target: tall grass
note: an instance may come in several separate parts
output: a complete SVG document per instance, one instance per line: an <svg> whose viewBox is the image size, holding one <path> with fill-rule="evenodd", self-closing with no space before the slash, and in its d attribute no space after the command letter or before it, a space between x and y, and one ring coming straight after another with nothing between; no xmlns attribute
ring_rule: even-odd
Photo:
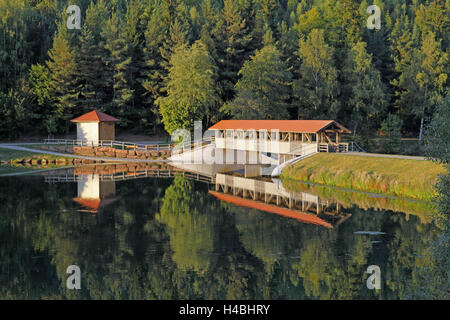
<svg viewBox="0 0 450 320"><path fill-rule="evenodd" d="M426 201L431 201L436 194L434 186L438 179L439 175L445 173L444 167L430 161L385 158L343 155L321 153L286 167L281 176L282 181L287 179L312 182L325 185L390 195Z"/></svg>

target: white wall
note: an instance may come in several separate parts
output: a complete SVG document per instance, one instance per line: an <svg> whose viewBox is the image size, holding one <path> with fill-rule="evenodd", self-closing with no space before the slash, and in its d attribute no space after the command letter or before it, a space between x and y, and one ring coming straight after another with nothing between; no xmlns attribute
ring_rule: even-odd
<svg viewBox="0 0 450 320"><path fill-rule="evenodd" d="M98 144L99 136L99 124L97 123L77 123L77 140L80 140L87 141L90 143Z"/></svg>
<svg viewBox="0 0 450 320"><path fill-rule="evenodd" d="M230 137L226 138L216 138L215 142L217 148L252 151L267 152L279 154L286 154L292 151L301 147L302 143L301 141L281 142L279 141L261 140L237 139Z"/></svg>
<svg viewBox="0 0 450 320"><path fill-rule="evenodd" d="M86 180L80 181L78 183L78 196L79 198L90 199L100 199L100 183L99 176L97 175L88 175L90 176L86 176Z"/></svg>

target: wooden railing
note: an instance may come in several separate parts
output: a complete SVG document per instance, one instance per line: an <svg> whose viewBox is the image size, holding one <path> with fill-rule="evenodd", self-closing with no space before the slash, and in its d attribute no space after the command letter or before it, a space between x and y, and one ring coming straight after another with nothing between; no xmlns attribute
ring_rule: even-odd
<svg viewBox="0 0 450 320"><path fill-rule="evenodd" d="M319 145L319 152L338 152L342 153L353 152L367 152L359 146L356 142L344 142L342 143L337 144L321 143Z"/></svg>
<svg viewBox="0 0 450 320"><path fill-rule="evenodd" d="M185 177L190 180L198 181L208 183L214 183L214 178L210 176L200 174L186 171L176 170L135 170L137 171L121 172L114 174L99 174L99 181L117 181L132 180L142 178L173 178L177 175L181 175ZM45 176L45 183L60 183L79 182L83 182L87 180L88 176L92 176L91 174L83 175L79 175L68 174L64 175L51 175Z"/></svg>
<svg viewBox="0 0 450 320"><path fill-rule="evenodd" d="M54 145L75 146L110 147L118 149L127 150L132 149L136 150L153 151L171 150L175 146L171 144L142 144L130 142L124 142L112 140L100 140L97 142L84 140L72 139L45 139L44 144Z"/></svg>

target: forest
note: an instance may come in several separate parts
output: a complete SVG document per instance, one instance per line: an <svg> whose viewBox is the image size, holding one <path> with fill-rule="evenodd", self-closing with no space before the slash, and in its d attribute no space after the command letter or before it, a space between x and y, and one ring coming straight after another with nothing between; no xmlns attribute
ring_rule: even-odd
<svg viewBox="0 0 450 320"><path fill-rule="evenodd" d="M171 133L178 128L193 128L193 120L202 120L205 127L221 119L336 119L353 131L355 137L363 140L378 134L390 137L409 136L422 138L424 129L432 118L448 87L449 16L450 0L442 0L339 0L79 0L70 2L63 0L0 0L0 139L15 139L28 135L64 135L72 130L69 120L95 108L119 118L122 130L152 135ZM74 4L81 8L81 29L69 29L67 7ZM381 29L370 29L366 26L370 15L366 10L371 4L381 8Z"/></svg>

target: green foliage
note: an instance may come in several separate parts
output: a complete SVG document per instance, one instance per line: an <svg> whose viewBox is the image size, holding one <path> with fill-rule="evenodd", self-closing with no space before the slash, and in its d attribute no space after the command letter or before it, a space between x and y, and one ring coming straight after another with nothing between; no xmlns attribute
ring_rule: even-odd
<svg viewBox="0 0 450 320"><path fill-rule="evenodd" d="M9 129L3 130L2 137L36 134L48 131L43 123L51 118L56 124L56 134L70 129L68 120L95 107L121 119L121 128L158 135L166 127L159 102L172 100L175 107L174 93L169 97L168 84L178 80L170 76L172 57L180 47L190 48L197 40L203 44L214 67L214 97L195 106L183 106L180 124L186 127L193 116L208 125L223 118L231 117L247 119L301 119L332 118L355 130L357 135L369 140L389 112L403 119L405 133L422 136L423 127L433 116L435 107L448 86L448 58L449 2L443 0L373 1L381 8L382 30L368 30L366 26L368 1L344 0L197 0L152 0L78 1L82 11L82 30L66 30L66 1L2 0L0 4L0 92L7 97L11 88L29 118L17 122L11 115L2 120ZM2 113L12 115L15 111L9 110ZM9 103L7 108L17 108Z"/></svg>
<svg viewBox="0 0 450 320"><path fill-rule="evenodd" d="M48 68L45 66L38 64L36 65L32 65L29 74L29 79L31 90L31 92L37 101L37 103L40 107L44 107L47 104L51 102L51 74Z"/></svg>
<svg viewBox="0 0 450 320"><path fill-rule="evenodd" d="M427 253L423 258L423 267L420 274L421 280L417 286L411 286L409 290L417 292L420 299L449 299L450 277L449 279L450 261L450 174L450 152L448 147L450 143L450 137L448 128L448 120L450 116L450 104L448 90L443 99L439 104L435 114L426 132L425 140L428 156L438 163L443 163L446 167L446 173L442 174L436 186L438 194L436 198L438 212L436 215L436 222L441 231L437 237L430 240L429 247Z"/></svg>
<svg viewBox="0 0 450 320"><path fill-rule="evenodd" d="M236 83L237 96L235 100L225 105L221 110L237 118L243 116L247 119L265 118L272 119L282 119L288 117L287 106L288 108L287 100L289 96L291 74L282 60L278 50L273 44L268 44L252 56L249 61L245 62L238 74L242 78ZM250 109L242 110L240 103L244 103L244 106L250 107Z"/></svg>
<svg viewBox="0 0 450 320"><path fill-rule="evenodd" d="M64 120L68 125L68 121L76 114L76 109L78 102L79 92L77 91L76 80L77 73L76 56L74 49L70 46L70 37L67 29L63 23L59 26L57 34L54 39L53 47L49 52L49 60L46 62L51 74L51 95L56 98L55 106L56 108L50 112L57 115L58 119ZM66 132L68 128L66 125Z"/></svg>
<svg viewBox="0 0 450 320"><path fill-rule="evenodd" d="M216 87L217 69L205 46L201 41L197 41L190 47L182 46L177 49L170 60L171 65L169 73L169 79L166 88L167 96L158 98L156 102L159 106L165 128L170 134L177 129L193 129L194 121L203 119L205 117L210 118L217 110L220 100Z"/></svg>
<svg viewBox="0 0 450 320"><path fill-rule="evenodd" d="M387 105L386 89L381 80L380 72L372 65L372 56L366 52L366 43L362 42L358 42L351 49L347 57L346 65L344 69L344 76L346 79L347 87L344 87L344 95L348 95L348 103L341 111L347 111L350 115L351 120L354 123L353 132L354 135L359 130L367 134L373 124L377 123L376 118L383 114Z"/></svg>
<svg viewBox="0 0 450 320"><path fill-rule="evenodd" d="M325 42L324 34L324 30L313 29L307 39L300 39L300 43L299 54L302 59L302 63L300 67L299 74L300 79L294 84L294 93L298 100L298 112L299 118L308 119L316 119L326 117L333 118L337 113L339 106L339 102L337 99L339 89L337 77L338 73L335 67L334 54L334 49Z"/></svg>
<svg viewBox="0 0 450 320"><path fill-rule="evenodd" d="M388 116L382 123L381 129L386 139L384 143L384 153L398 153L400 149L401 143L401 135L402 123L401 119L397 116L390 113Z"/></svg>

